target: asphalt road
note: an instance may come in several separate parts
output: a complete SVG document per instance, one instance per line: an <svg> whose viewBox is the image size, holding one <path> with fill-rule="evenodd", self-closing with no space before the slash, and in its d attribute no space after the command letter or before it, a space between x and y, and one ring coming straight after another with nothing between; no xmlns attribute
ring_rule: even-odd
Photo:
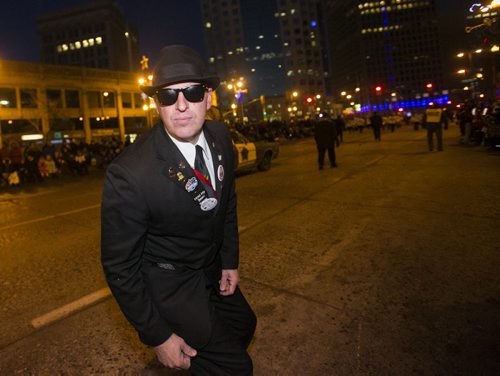
<svg viewBox="0 0 500 376"><path fill-rule="evenodd" d="M337 153L339 168L317 171L314 141L310 138L285 144L269 172L246 174L237 178L241 248L241 285L259 318L256 336L250 348L256 375L500 375L500 152L491 152L482 147L460 147L456 125L445 132L445 152L427 153L424 132L400 128L394 133L382 133L382 142L374 142L370 132L347 134ZM99 205L102 182L100 174L49 182L17 192L0 193L0 375L158 375L183 374L162 369L154 360L153 350L143 347L107 292L99 261ZM49 316L59 313L62 306L68 309L60 318Z"/></svg>

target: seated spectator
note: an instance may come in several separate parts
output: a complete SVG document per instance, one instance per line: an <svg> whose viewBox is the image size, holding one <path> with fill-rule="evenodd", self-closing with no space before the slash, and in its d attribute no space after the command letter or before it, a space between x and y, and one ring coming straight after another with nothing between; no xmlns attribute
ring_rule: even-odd
<svg viewBox="0 0 500 376"><path fill-rule="evenodd" d="M46 161L45 162L48 174L51 177L57 176L59 172L56 166L56 164L54 160L51 155L47 155L46 157Z"/></svg>

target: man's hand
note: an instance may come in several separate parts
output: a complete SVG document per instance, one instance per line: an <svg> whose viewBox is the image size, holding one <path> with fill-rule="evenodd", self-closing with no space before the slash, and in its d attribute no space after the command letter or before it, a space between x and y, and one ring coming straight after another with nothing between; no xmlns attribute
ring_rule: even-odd
<svg viewBox="0 0 500 376"><path fill-rule="evenodd" d="M231 270L227 269L223 269L220 282L220 294L224 296L232 295L234 293L239 281L239 274L237 269Z"/></svg>
<svg viewBox="0 0 500 376"><path fill-rule="evenodd" d="M191 357L197 356L196 350L187 345L183 339L175 334L172 334L164 343L154 348L160 362L167 367L178 369L190 369Z"/></svg>

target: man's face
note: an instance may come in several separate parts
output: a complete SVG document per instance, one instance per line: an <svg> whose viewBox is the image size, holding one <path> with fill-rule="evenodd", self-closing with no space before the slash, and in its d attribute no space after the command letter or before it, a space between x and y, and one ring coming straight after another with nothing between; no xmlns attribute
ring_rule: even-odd
<svg viewBox="0 0 500 376"><path fill-rule="evenodd" d="M207 89L203 95L203 99L199 102L192 102L188 101L182 92L178 92L178 96L176 102L170 105L162 106L159 101L156 95L155 99L157 111L163 122L165 128L171 136L181 141L196 143L205 120L206 111L211 107L211 89ZM201 85L198 83L190 82L180 83L167 86L162 89L183 89L193 85Z"/></svg>

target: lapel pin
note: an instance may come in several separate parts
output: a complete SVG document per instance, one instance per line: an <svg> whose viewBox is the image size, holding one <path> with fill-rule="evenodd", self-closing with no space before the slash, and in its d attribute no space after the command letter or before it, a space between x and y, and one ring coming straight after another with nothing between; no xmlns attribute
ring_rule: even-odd
<svg viewBox="0 0 500 376"><path fill-rule="evenodd" d="M218 177L219 181L221 181L222 182L224 178L224 169L222 165L219 165L217 173L218 173Z"/></svg>

